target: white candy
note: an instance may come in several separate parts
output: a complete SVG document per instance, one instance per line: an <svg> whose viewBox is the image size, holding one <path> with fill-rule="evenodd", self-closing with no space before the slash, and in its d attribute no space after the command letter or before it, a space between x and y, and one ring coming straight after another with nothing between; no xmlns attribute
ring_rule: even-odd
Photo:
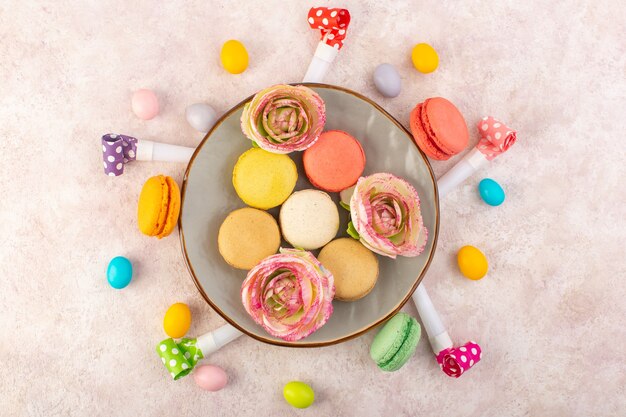
<svg viewBox="0 0 626 417"><path fill-rule="evenodd" d="M203 103L196 103L186 107L186 118L189 124L195 129L203 133L208 132L215 123L217 119L217 113L210 105Z"/></svg>
<svg viewBox="0 0 626 417"><path fill-rule="evenodd" d="M401 79L399 74L395 68L391 64L384 63L375 68L373 77L374 79L374 83L378 91L385 97L397 97L401 91Z"/></svg>

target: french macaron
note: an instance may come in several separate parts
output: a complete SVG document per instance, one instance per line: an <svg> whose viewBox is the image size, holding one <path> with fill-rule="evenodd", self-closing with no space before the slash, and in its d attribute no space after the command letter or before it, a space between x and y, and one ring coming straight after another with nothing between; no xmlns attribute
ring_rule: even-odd
<svg viewBox="0 0 626 417"><path fill-rule="evenodd" d="M265 258L276 253L280 245L280 233L277 222L272 215L262 210L246 207L231 212L225 219L220 227L218 234L218 250L228 264L239 269L249 270Z"/></svg>
<svg viewBox="0 0 626 417"><path fill-rule="evenodd" d="M149 236L154 236L160 239L170 234L173 230L177 223L180 211L181 201L180 191L178 185L171 177L163 175L158 175L148 179L145 183L140 194L138 204L138 223L140 231Z"/></svg>
<svg viewBox="0 0 626 417"><path fill-rule="evenodd" d="M395 371L401 368L413 355L421 335L421 327L415 318L401 311L388 321L377 334L374 339L370 349L370 356L381 370L389 372Z"/></svg>
<svg viewBox="0 0 626 417"><path fill-rule="evenodd" d="M329 192L338 192L355 184L363 172L366 162L365 153L359 141L347 133L339 130L330 130L322 133L316 143L303 152L303 163L306 176L315 187Z"/></svg>
<svg viewBox="0 0 626 417"><path fill-rule="evenodd" d="M429 157L438 160L446 160L462 151L467 147L469 140L469 134L466 122L463 116L456 106L447 99L440 97L426 99L423 103L417 104L410 114L410 127L414 140L420 149Z"/></svg>
<svg viewBox="0 0 626 417"><path fill-rule="evenodd" d="M284 239L294 247L309 250L317 249L327 244L336 236L339 226L339 215L337 207L329 195L319 190L307 189L293 193L281 206L279 217L280 226Z"/></svg>
<svg viewBox="0 0 626 417"><path fill-rule="evenodd" d="M335 299L342 301L355 301L364 297L374 288L378 277L379 271L378 261L375 255L358 241L350 237L335 239L323 247L319 254L318 259L322 265L326 268L333 274L335 287Z"/></svg>
<svg viewBox="0 0 626 417"><path fill-rule="evenodd" d="M290 157L284 154L271 153L259 148L251 148L242 154L235 165L232 177L233 185L239 197L249 206L266 210L277 206L283 203L293 191L298 177L296 165Z"/></svg>

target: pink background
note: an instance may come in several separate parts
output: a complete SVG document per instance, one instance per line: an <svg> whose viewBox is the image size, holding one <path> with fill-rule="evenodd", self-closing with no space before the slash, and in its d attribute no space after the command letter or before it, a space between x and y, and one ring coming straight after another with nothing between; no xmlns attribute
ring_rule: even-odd
<svg viewBox="0 0 626 417"><path fill-rule="evenodd" d="M394 1L253 1L223 2L189 1L5 1L0 2L0 190L0 278L0 402L3 415L56 416L76 415L397 416L419 415L514 416L609 416L624 413L626 367L624 359L626 300L624 251L625 155L625 8L616 1ZM442 374L424 338L411 362L394 374L378 371L367 354L374 332L335 347L299 350L273 347L243 337L209 359L227 371L232 382L220 393L203 393L190 379L171 381L153 349L163 335L162 316L169 305L178 301L189 303L194 319L189 335L204 333L225 322L202 301L185 269L176 233L160 242L141 235L136 228L136 201L144 179L163 172L181 182L184 165L134 162L120 178L107 178L102 171L100 135L112 131L194 147L203 137L184 121L185 106L204 100L222 112L255 91L275 83L300 81L319 39L305 21L309 6L348 6L353 16L346 43L326 81L365 93L406 124L415 103L440 94L456 103L471 126L471 145L479 140L473 124L483 115L493 115L518 130L518 141L511 151L442 200L439 248L425 281L455 341L477 340L484 349L483 361L457 381ZM476 283L461 277L455 263L456 250L467 243L481 248L490 260L490 274ZM251 67L238 77L225 73L218 61L220 46L229 38L239 38L249 50ZM402 75L403 91L396 99L383 99L373 88L372 71L381 62L391 62ZM130 112L130 93L144 86L158 93L163 111L156 119L144 123ZM136 276L128 288L118 293L105 282L107 261L119 254L135 260ZM306 380L316 391L316 404L308 410L294 411L282 400L282 386L290 380ZM440 69L427 76L415 72L409 60L411 46L422 41L432 44L441 55ZM475 187L485 175L498 181L508 193L506 203L496 209L481 202ZM432 163L437 176L445 172L457 159Z"/></svg>

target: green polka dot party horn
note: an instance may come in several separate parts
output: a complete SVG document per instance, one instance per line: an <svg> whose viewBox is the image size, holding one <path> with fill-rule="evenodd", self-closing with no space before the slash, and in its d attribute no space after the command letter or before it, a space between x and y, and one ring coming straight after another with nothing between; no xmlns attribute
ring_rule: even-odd
<svg viewBox="0 0 626 417"><path fill-rule="evenodd" d="M195 339L184 338L177 342L171 338L166 339L162 341L157 345L156 350L166 368L175 381L189 374L193 369L199 360L208 356L242 335L241 332L232 326L227 324L211 332L205 334Z"/></svg>

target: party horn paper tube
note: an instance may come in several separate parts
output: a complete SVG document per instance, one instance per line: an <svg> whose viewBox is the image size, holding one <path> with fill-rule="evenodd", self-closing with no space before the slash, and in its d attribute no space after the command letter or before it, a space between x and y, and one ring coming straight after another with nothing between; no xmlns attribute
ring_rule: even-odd
<svg viewBox="0 0 626 417"><path fill-rule="evenodd" d="M103 161L105 174L111 176L118 176L124 173L124 165L134 160L145 161L181 162L187 163L195 150L195 148L181 146L145 140L141 140L130 136L119 134L107 134L102 136Z"/></svg>
<svg viewBox="0 0 626 417"><path fill-rule="evenodd" d="M485 116L478 123L478 128L481 138L477 145L458 162L457 164L438 180L438 184L439 196L442 197L474 173L501 154L507 151L516 142L516 132L508 127L504 124L490 116Z"/></svg>
<svg viewBox="0 0 626 417"><path fill-rule="evenodd" d="M174 380L184 377L191 372L199 360L208 356L242 335L240 331L228 324L194 339L183 338L177 344L171 337L162 341L157 345L156 350L166 368Z"/></svg>
<svg viewBox="0 0 626 417"><path fill-rule="evenodd" d="M317 47L313 58L303 79L304 82L321 82L325 76L339 51L342 47L350 20L350 12L346 9L319 7L310 8L307 19L310 27L321 31L321 40Z"/></svg>

